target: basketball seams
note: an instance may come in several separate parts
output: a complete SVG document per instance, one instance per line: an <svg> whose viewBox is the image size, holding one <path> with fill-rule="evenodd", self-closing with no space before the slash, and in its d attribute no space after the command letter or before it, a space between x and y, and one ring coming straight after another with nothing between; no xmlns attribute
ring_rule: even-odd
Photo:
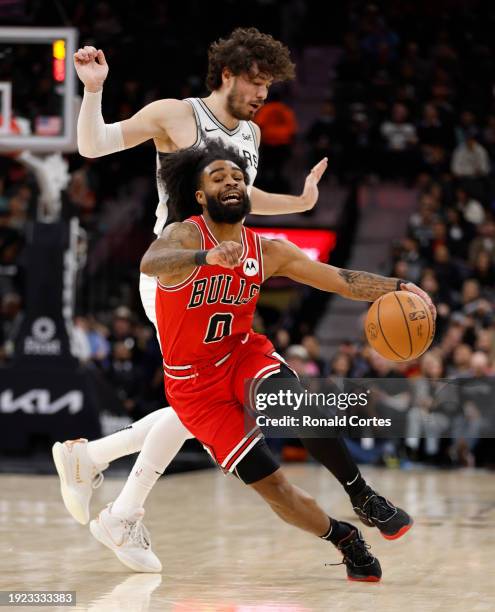
<svg viewBox="0 0 495 612"><path fill-rule="evenodd" d="M420 298L420 301L424 308L427 315L428 327L428 332L426 336L426 339L423 346L421 351L418 356L422 355L425 351L428 345L430 338L431 325L430 324L430 316L429 310L427 306L424 301Z"/></svg>
<svg viewBox="0 0 495 612"><path fill-rule="evenodd" d="M401 302L398 296L397 297L397 292L394 292L394 295L399 305L404 318L405 323L408 335L410 344L410 351L408 357L405 358L406 360L409 359L413 352L413 346L411 334L409 327L408 321L403 307Z"/></svg>
<svg viewBox="0 0 495 612"><path fill-rule="evenodd" d="M403 360L407 359L403 357L396 351L394 349L390 344L387 339L383 331L383 330L380 318L380 312L381 298L378 299L377 310L377 319L381 334L390 350L402 360Z"/></svg>

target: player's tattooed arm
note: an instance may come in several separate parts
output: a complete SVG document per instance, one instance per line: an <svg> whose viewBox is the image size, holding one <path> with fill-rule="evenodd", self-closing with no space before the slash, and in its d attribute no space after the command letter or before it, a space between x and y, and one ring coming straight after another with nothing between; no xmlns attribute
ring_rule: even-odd
<svg viewBox="0 0 495 612"><path fill-rule="evenodd" d="M357 300L374 301L379 297L389 292L394 291L398 288L398 279L385 277L364 271L357 271L342 269L338 269L337 275L344 281L347 295L345 297Z"/></svg>
<svg viewBox="0 0 495 612"><path fill-rule="evenodd" d="M429 308L434 319L436 318L436 309L430 297L424 290L412 283L402 281L401 279L386 277L363 271L355 271L343 269L337 269L340 277L346 284L348 288L348 294L344 296L357 300L374 301L383 295L392 291L400 290L409 291L416 294L423 299Z"/></svg>
<svg viewBox="0 0 495 612"><path fill-rule="evenodd" d="M272 276L285 276L291 279L324 291L337 293L343 297L350 299L372 302L387 293L398 289L411 291L424 299L430 308L432 315L436 315L435 308L428 294L412 283L405 283L396 278L389 278L363 271L346 270L319 262L313 261L297 247L288 241L262 239L263 261L265 271L265 278Z"/></svg>
<svg viewBox="0 0 495 612"><path fill-rule="evenodd" d="M152 243L142 258L140 268L141 272L149 276L157 277L165 284L176 284L185 279L192 271L196 265L196 254L201 247L201 241L198 229L191 223L173 223L165 228L161 236Z"/></svg>

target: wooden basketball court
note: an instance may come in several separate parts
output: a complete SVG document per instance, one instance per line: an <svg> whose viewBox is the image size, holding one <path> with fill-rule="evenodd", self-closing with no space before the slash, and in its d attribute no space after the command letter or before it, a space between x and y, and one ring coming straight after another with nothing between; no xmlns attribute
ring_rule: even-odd
<svg viewBox="0 0 495 612"><path fill-rule="evenodd" d="M345 568L324 566L342 560L332 546L282 523L255 494L235 480L212 470L162 478L149 498L145 523L151 532L153 548L163 562L163 575L135 574L120 564L112 553L92 538L87 527L75 523L62 506L56 477L0 475L0 590L77 590L77 606L51 609L68 610L210 612L299 612L317 610L429 612L495 611L495 474L481 471L422 471L410 472L371 470L364 472L373 485L411 512L417 524L402 540L387 542L375 530L363 527L364 535L382 564L383 580L378 584L350 583L345 578ZM290 480L315 495L329 513L356 523L343 491L322 468L304 465L286 467ZM93 498L92 515L116 496L123 480L107 478Z"/></svg>

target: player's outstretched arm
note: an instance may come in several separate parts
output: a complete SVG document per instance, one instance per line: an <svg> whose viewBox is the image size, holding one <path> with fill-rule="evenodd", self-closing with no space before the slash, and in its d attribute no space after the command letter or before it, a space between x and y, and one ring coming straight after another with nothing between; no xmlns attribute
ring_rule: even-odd
<svg viewBox="0 0 495 612"><path fill-rule="evenodd" d="M319 195L318 184L328 165L328 159L324 158L316 165L312 169L305 179L304 188L300 196L295 196L284 194L275 194L266 192L255 187L252 187L250 195L253 214L266 215L275 215L302 212L312 209L316 203Z"/></svg>
<svg viewBox="0 0 495 612"><path fill-rule="evenodd" d="M153 138L167 139L167 127L192 116L192 108L186 103L175 99L159 100L151 103L126 120L112 124L105 124L101 107L103 86L109 70L103 51L87 46L74 53L74 63L76 71L85 88L77 126L78 148L81 155L92 158L98 157L133 147Z"/></svg>
<svg viewBox="0 0 495 612"><path fill-rule="evenodd" d="M400 289L410 291L420 296L430 308L433 317L436 317L436 309L427 293L412 283L405 283L399 279L386 277L363 271L348 270L313 261L296 246L288 241L278 240L263 240L263 258L266 276L285 276L296 281L324 291L336 293L345 298L370 302L374 301L384 294Z"/></svg>

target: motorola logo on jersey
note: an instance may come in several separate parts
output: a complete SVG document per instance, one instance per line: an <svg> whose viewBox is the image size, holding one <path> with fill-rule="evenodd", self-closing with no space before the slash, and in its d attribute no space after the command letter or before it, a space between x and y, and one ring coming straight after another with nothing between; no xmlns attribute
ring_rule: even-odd
<svg viewBox="0 0 495 612"><path fill-rule="evenodd" d="M246 304L256 297L260 290L260 286L254 283L248 285L247 281L243 278L239 278L239 287L237 291L231 286L235 278L229 274L221 274L196 280L192 284L191 294L187 308L196 308L205 305L219 304L237 306ZM250 260L255 262L257 264L256 260Z"/></svg>
<svg viewBox="0 0 495 612"><path fill-rule="evenodd" d="M246 276L255 276L259 271L259 266L257 260L252 258L247 258L244 263L243 266L243 271Z"/></svg>

